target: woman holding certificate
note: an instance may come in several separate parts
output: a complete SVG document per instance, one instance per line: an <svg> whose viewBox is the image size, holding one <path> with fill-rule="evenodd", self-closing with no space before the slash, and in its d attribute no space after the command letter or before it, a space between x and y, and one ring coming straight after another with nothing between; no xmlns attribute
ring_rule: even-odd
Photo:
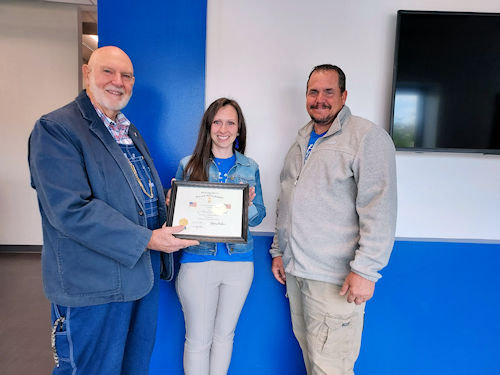
<svg viewBox="0 0 500 375"><path fill-rule="evenodd" d="M245 301L253 279L253 239L248 231L247 243L216 243L202 242L198 245L184 249L180 261L181 265L176 284L176 288L184 314L186 329L186 339L184 349L184 370L186 375L223 375L227 373L231 359L234 333L240 313ZM257 163L244 155L246 140L246 129L244 117L237 102L226 98L220 98L213 102L206 111L202 119L197 141L193 155L182 158L176 176L176 180L217 182L234 184L245 183L250 185L249 194L248 221L249 226L256 226L262 221L266 214L261 188L259 171Z"/></svg>

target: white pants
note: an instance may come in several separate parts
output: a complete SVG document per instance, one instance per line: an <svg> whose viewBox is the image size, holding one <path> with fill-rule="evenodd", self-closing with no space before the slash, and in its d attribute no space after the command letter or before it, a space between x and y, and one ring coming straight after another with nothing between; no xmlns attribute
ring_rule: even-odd
<svg viewBox="0 0 500 375"><path fill-rule="evenodd" d="M365 303L358 305L354 303L348 303L346 297L339 295L341 287L333 284L296 277L287 273L286 278L287 293L289 298L293 330L302 350L305 364L308 375L352 375L355 362L359 354L363 327Z"/></svg>
<svg viewBox="0 0 500 375"><path fill-rule="evenodd" d="M229 368L232 352L234 332L243 306L252 283L254 267L252 262L237 262L209 261L198 263L182 263L176 283L176 289L183 309L186 329L186 339L184 349L184 371L186 375L225 375Z"/></svg>

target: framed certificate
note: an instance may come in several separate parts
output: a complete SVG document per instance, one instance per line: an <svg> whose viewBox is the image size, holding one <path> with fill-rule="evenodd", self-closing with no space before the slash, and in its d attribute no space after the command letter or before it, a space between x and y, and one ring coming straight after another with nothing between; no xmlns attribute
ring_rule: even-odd
<svg viewBox="0 0 500 375"><path fill-rule="evenodd" d="M235 184L188 181L173 181L167 220L167 226L185 225L185 229L181 232L174 234L177 238L190 239L207 242L224 242L243 243L247 242L249 184Z"/></svg>

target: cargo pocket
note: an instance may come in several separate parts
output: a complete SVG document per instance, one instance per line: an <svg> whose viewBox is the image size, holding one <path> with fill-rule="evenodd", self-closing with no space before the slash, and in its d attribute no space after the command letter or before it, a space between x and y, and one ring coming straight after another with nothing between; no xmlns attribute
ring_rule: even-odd
<svg viewBox="0 0 500 375"><path fill-rule="evenodd" d="M355 340L355 329L353 325L354 318L356 314L354 313L350 315L338 317L326 314L318 332L318 343L320 346L319 350L322 354L334 357L346 358L352 355L355 347L354 338Z"/></svg>

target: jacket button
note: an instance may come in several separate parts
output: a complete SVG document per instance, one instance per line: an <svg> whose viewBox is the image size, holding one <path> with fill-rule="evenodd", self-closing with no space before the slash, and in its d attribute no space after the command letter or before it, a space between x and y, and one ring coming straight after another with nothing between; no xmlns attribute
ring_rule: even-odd
<svg viewBox="0 0 500 375"><path fill-rule="evenodd" d="M143 214L145 213L141 210L137 213L141 216L145 215Z"/></svg>

